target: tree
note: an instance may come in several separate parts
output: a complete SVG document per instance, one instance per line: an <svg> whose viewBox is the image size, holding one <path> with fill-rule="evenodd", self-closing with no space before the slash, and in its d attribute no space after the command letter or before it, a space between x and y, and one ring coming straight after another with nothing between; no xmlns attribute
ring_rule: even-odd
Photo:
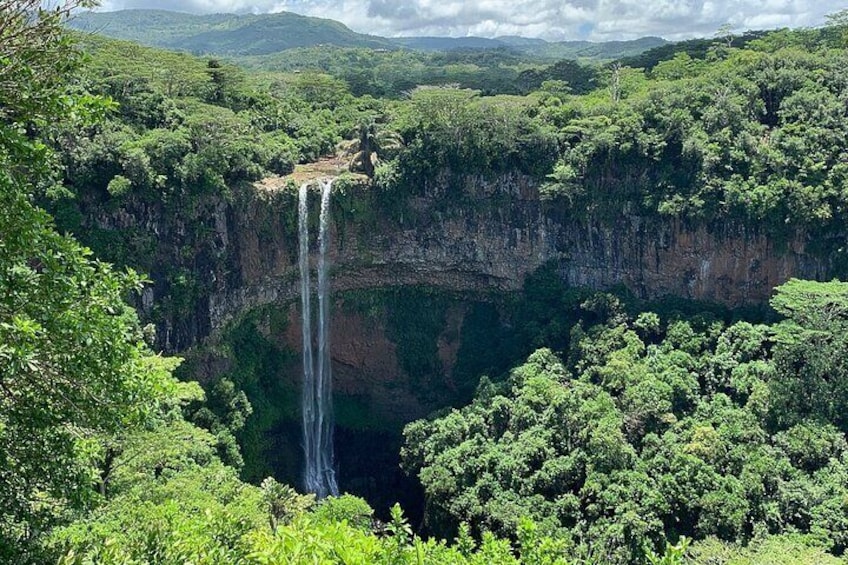
<svg viewBox="0 0 848 565"><path fill-rule="evenodd" d="M62 0L57 3L45 2L41 0L0 0L0 118L7 122L33 119L51 113L64 103L57 95L64 87L66 76L78 65L79 57L71 48L69 39L62 28L62 23L75 8L94 6L94 2L90 0Z"/></svg>
<svg viewBox="0 0 848 565"><path fill-rule="evenodd" d="M621 98L621 80L622 68L619 62L611 64L610 71L610 75L608 88L610 93L610 98L614 104L619 102Z"/></svg>
<svg viewBox="0 0 848 565"><path fill-rule="evenodd" d="M723 42L725 48L728 49L732 48L732 44L734 39L733 29L730 23L728 22L719 27L719 29L715 32L714 37L717 41Z"/></svg>
<svg viewBox="0 0 848 565"><path fill-rule="evenodd" d="M848 9L844 9L826 16L827 22L827 35L837 47L845 47L848 43Z"/></svg>
<svg viewBox="0 0 848 565"><path fill-rule="evenodd" d="M215 59L210 59L207 63L207 72L209 76L209 88L206 99L209 103L228 107L240 110L240 99L244 97L241 91L243 87L244 77L240 69L231 65L226 65Z"/></svg>
<svg viewBox="0 0 848 565"><path fill-rule="evenodd" d="M770 301L771 306L778 312L786 317L789 323L783 327L794 330L821 331L841 330L848 326L848 283L839 281L821 282L792 279L775 289L776 293ZM795 333L781 333L787 338Z"/></svg>
<svg viewBox="0 0 848 565"><path fill-rule="evenodd" d="M37 190L52 181L51 154L42 137L52 122L92 116L105 108L104 101L74 93L67 85L79 59L61 24L73 8L92 5L84 0L63 2L50 9L42 9L39 0L0 3L0 185L0 561L21 563L40 561L35 548L41 535L63 512L85 506L95 495L97 442L100 434L114 432L144 422L158 399L174 392L170 368L148 351L135 313L123 302L128 293L138 290L144 279L132 271L120 273L92 258L89 250L56 231L51 217L32 203Z"/></svg>
<svg viewBox="0 0 848 565"><path fill-rule="evenodd" d="M772 307L787 318L775 327L775 362L777 373L770 383L773 405L772 422L775 427L784 428L808 418L818 419L837 425L843 433L848 431L848 283L838 281L820 282L793 279L778 288L771 302Z"/></svg>
<svg viewBox="0 0 848 565"><path fill-rule="evenodd" d="M392 150L396 150L402 146L402 140L398 134L392 131L378 128L374 119L361 121L355 130L353 139L342 144L342 152L344 156L350 158L349 167L350 171L360 171L364 173L371 179L374 175L374 168L380 155Z"/></svg>

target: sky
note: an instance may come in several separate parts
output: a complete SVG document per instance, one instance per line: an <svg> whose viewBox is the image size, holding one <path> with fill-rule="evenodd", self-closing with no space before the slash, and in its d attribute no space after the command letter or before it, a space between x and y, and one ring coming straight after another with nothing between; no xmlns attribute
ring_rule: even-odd
<svg viewBox="0 0 848 565"><path fill-rule="evenodd" d="M490 0L467 1L446 0L101 0L101 10L152 8L198 13L244 12L253 13L288 11L306 15L335 19L346 24L355 31L385 36L472 36L491 37L511 35L557 40L585 39L599 41L632 39L650 35L675 40L699 36L712 36L723 25L729 24L734 31L783 27L801 27L822 25L826 15L848 7L844 0Z"/></svg>

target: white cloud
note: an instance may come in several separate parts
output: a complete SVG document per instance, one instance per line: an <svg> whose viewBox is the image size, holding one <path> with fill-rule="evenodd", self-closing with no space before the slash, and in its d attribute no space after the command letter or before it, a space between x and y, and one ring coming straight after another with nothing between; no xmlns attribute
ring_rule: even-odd
<svg viewBox="0 0 848 565"><path fill-rule="evenodd" d="M340 20L356 31L389 36L407 35L478 36L518 35L556 40L577 39L607 40L636 38L647 35L656 35L672 39L711 35L722 25L729 23L735 31L787 26L796 27L821 25L826 14L842 10L843 4L836 0L647 0L479 0L475 2L454 0L104 0L101 9L154 8L200 13L223 12L251 12L255 13L285 11Z"/></svg>

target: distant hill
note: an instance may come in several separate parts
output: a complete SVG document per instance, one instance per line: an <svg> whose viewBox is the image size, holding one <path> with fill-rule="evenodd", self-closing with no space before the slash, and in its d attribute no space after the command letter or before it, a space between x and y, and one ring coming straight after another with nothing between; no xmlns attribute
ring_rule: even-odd
<svg viewBox="0 0 848 565"><path fill-rule="evenodd" d="M605 59L610 60L639 55L645 51L667 45L667 41L658 37L646 37L635 40L602 42L576 41L550 42L537 38L526 38L514 36L504 36L495 38L469 37L454 38L446 37L405 37L388 39L393 43L409 49L428 51L443 51L477 49L510 49L533 57L553 60L566 58L573 59Z"/></svg>
<svg viewBox="0 0 848 565"><path fill-rule="evenodd" d="M672 43L669 43L654 47L635 54L621 56L620 61L623 65L635 68L653 69L659 62L672 59L679 53L686 53L694 59L704 59L712 46L718 42L715 38L699 38ZM732 36L731 47L743 48L751 41L765 37L770 32L766 31L748 31L743 34Z"/></svg>
<svg viewBox="0 0 848 565"><path fill-rule="evenodd" d="M447 37L437 37L422 36L418 37L403 37L393 38L389 41L399 46L415 50L432 51L444 51L462 49L488 49L509 47L508 43L495 39L476 37L461 37L457 38Z"/></svg>
<svg viewBox="0 0 848 565"><path fill-rule="evenodd" d="M69 22L70 26L79 30L171 49L188 51L193 53L235 57L268 55L296 48L329 45L339 47L359 47L375 49L407 49L421 51L437 51L507 49L536 58L555 60L564 58L613 59L637 55L649 49L666 45L667 41L656 37L647 37L631 41L595 42L582 41L550 42L541 39L507 36L495 38L469 37L418 37L386 38L354 32L343 24L333 20L303 16L288 12L254 15L217 14L197 15L160 10L124 10L113 12L87 12L79 14Z"/></svg>
<svg viewBox="0 0 848 565"><path fill-rule="evenodd" d="M384 38L356 33L341 23L333 20L303 16L288 12L257 15L240 15L228 14L196 15L157 10L126 10L113 12L88 12L79 14L68 23L76 29L139 42L144 44L197 53L227 56L262 55L300 47L306 47L326 44L345 47L389 48L394 46Z"/></svg>
<svg viewBox="0 0 848 565"><path fill-rule="evenodd" d="M601 42L579 41L550 42L543 46L533 47L529 49L538 56L550 59L601 59L606 60L619 59L625 57L635 56L650 49L658 48L670 44L666 39L648 36L634 40Z"/></svg>
<svg viewBox="0 0 848 565"><path fill-rule="evenodd" d="M523 48L543 47L549 43L541 38L527 38L519 36L500 36L494 39L512 47Z"/></svg>

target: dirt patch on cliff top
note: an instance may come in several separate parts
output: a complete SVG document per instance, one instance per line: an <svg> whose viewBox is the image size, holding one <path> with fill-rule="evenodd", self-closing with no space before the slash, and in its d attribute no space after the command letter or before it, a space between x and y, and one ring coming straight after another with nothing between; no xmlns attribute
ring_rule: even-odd
<svg viewBox="0 0 848 565"><path fill-rule="evenodd" d="M354 177L358 180L367 181L368 177L362 174L349 172L348 167L349 160L335 156L323 158L315 162L295 165L295 170L290 175L268 177L256 183L257 189L274 191L285 189L290 182L299 187L302 183L330 177L337 177L344 174Z"/></svg>

